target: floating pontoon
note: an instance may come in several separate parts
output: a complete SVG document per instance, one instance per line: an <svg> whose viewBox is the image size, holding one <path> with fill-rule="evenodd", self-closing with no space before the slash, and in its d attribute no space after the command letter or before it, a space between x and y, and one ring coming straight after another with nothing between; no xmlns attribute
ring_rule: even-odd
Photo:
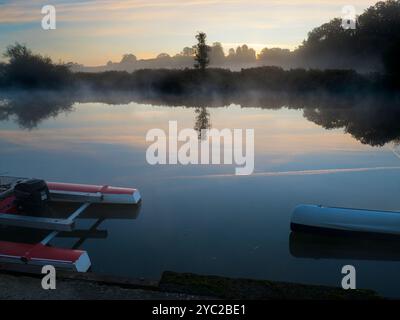
<svg viewBox="0 0 400 320"><path fill-rule="evenodd" d="M291 227L292 231L299 231L303 232L316 233L348 235L391 236L400 236L400 212L367 210L358 209L342 208L328 207L313 205L300 205L294 209L291 219Z"/></svg>
<svg viewBox="0 0 400 320"><path fill-rule="evenodd" d="M48 182L32 179L9 177L0 177L0 225L47 230L52 231L38 243L32 244L0 241L0 265L7 264L19 265L36 268L45 265L52 265L57 268L81 272L86 272L91 266L90 259L86 251L48 247L49 242L58 235L64 236L69 233L76 235L79 231L75 229L75 220L86 212L91 204L102 205L137 205L141 199L138 189L104 186ZM63 218L47 216L47 204L49 202L76 203L80 204L67 217Z"/></svg>

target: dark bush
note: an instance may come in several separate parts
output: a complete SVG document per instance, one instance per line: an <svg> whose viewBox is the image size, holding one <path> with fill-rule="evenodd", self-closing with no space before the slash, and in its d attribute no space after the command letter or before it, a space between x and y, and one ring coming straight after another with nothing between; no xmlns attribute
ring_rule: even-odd
<svg viewBox="0 0 400 320"><path fill-rule="evenodd" d="M54 64L50 58L33 53L23 45L16 43L16 44L8 47L4 55L5 57L9 59L9 63L3 66L2 79L3 77L3 85L16 87L29 88L44 88L48 89L64 87L71 84L72 78L72 74L66 65L58 64Z"/></svg>

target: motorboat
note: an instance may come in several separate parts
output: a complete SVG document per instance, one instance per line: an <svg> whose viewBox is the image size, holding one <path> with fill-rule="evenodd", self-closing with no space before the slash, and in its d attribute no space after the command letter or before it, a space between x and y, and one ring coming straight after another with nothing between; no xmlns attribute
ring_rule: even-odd
<svg viewBox="0 0 400 320"><path fill-rule="evenodd" d="M121 206L128 207L137 206L141 200L140 192L136 189L119 187L58 182L49 182L38 179L0 176L0 225L10 227L47 230L47 234L40 240L34 243L26 243L10 241L0 241L0 267L4 265L13 265L18 266L27 271L36 270L45 265L52 265L59 269L80 272L86 272L90 269L91 263L88 253L82 250L74 249L57 248L49 245L50 241L59 236L64 236L69 233L76 235L75 220L87 214L90 206L104 207L111 206ZM49 210L49 206L54 205L72 204L71 211L65 217L57 216L57 210Z"/></svg>

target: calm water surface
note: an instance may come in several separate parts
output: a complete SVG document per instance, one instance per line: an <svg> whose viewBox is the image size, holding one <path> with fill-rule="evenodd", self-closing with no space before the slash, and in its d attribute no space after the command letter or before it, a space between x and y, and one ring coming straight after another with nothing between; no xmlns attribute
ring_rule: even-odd
<svg viewBox="0 0 400 320"><path fill-rule="evenodd" d="M392 150L392 144L376 147L363 144L341 128L327 130L304 117L305 111L284 108L279 109L243 108L237 105L207 109L212 128L255 128L255 176L235 177L233 165L187 166L176 165L154 166L147 164L145 135L150 128L162 128L167 130L169 120L177 120L179 128L194 128L198 114L195 108L160 106L131 103L116 105L100 103L75 103L69 110L47 115L30 126L13 114L9 115L0 122L0 173L6 172L10 175L40 177L46 180L136 187L140 189L143 199L140 209L124 216L116 212L98 223L97 230L102 231L84 239L60 237L53 240L52 245L70 247L75 246L88 251L92 261L94 272L157 279L164 270L340 286L342 265L351 264L357 268L357 287L377 290L384 295L400 297L400 244L392 242L369 242L304 236L290 233L290 216L295 206L304 203L372 209L399 210L400 168L400 160ZM79 228L87 228L96 223L97 219L82 219L78 221ZM336 169L354 169L345 172Z"/></svg>

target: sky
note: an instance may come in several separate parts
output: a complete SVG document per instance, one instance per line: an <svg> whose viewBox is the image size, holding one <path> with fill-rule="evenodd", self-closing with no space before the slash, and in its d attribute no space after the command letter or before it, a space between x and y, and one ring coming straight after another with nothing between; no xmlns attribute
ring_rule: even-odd
<svg viewBox="0 0 400 320"><path fill-rule="evenodd" d="M207 33L209 43L221 42L226 52L230 48L243 44L247 44L258 52L265 47L279 47L293 49L305 39L310 30L335 17L341 17L343 5L354 5L357 14L361 14L365 8L375 4L377 0L217 0L88 0L46 0L0 0L0 49L2 53L7 46L17 41L25 44L34 51L51 57L54 61L75 62L90 66L103 65L108 61L119 62L123 54L132 53L139 58L152 58L163 52L173 55L180 52L184 46L192 46L196 42L194 36L199 30ZM46 5L53 5L56 9L56 30L43 30L41 26L43 15L40 10Z"/></svg>

